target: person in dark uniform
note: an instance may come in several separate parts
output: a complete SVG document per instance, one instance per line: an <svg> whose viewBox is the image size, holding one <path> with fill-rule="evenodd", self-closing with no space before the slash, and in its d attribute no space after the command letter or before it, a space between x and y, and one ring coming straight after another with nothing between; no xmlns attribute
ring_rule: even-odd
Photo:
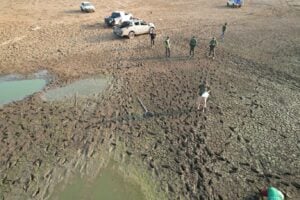
<svg viewBox="0 0 300 200"><path fill-rule="evenodd" d="M209 48L210 48L209 52L209 56L211 56L212 53L213 56L213 60L215 57L215 49L217 45L217 41L215 37L213 37L209 44Z"/></svg>
<svg viewBox="0 0 300 200"><path fill-rule="evenodd" d="M152 48L155 44L155 40L156 34L153 28L151 31L150 29L150 38L151 46Z"/></svg>
<svg viewBox="0 0 300 200"><path fill-rule="evenodd" d="M222 31L221 38L223 42L224 40L225 34L227 27L227 21L222 27Z"/></svg>
<svg viewBox="0 0 300 200"><path fill-rule="evenodd" d="M194 55L194 50L197 44L197 40L196 40L195 36L193 36L190 41L189 46L190 44L190 57L193 57Z"/></svg>

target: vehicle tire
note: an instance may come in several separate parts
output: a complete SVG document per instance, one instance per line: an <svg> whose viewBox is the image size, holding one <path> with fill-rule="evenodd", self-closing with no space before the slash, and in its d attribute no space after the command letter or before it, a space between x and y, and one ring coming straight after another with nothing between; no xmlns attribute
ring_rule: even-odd
<svg viewBox="0 0 300 200"><path fill-rule="evenodd" d="M133 39L135 36L135 34L132 30L130 33L129 31L128 37L129 39Z"/></svg>
<svg viewBox="0 0 300 200"><path fill-rule="evenodd" d="M82 12L84 11L83 8L80 8Z"/></svg>

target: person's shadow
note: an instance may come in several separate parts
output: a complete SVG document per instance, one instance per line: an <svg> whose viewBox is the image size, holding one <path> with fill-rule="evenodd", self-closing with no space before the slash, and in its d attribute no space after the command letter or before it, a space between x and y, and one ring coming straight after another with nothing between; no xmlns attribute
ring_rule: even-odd
<svg viewBox="0 0 300 200"><path fill-rule="evenodd" d="M259 194L255 193L253 193L248 195L244 198L242 199L244 200L260 200L260 198Z"/></svg>

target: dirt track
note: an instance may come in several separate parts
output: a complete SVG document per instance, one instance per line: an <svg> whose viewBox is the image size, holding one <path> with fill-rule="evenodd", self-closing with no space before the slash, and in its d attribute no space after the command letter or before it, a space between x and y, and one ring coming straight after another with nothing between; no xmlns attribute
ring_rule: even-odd
<svg viewBox="0 0 300 200"><path fill-rule="evenodd" d="M59 103L49 104L41 101L38 94L23 101L7 105L0 109L0 199L43 199L48 197L51 190L65 169L86 164L80 158L95 158L102 152L116 152L149 173L161 193L166 194L168 199L256 199L255 194L258 188L271 184L281 189L292 199L299 199L300 193L300 46L300 12L299 1L269 0L248 0L242 9L230 9L223 6L225 1L184 0L172 1L160 0L144 1L138 0L117 2L95 1L96 13L84 14L79 11L79 2L70 2L66 0L34 1L3 1L0 13L0 74L19 73L28 74L41 69L48 69L57 79L48 87L55 87L79 78L97 74L105 74L114 76L113 83L100 98L83 101L75 108L73 103ZM158 34L155 48L150 48L149 36L140 36L131 40L118 38L112 35L112 30L103 26L103 18L113 10L131 11L136 16L155 23ZM196 111L195 104L198 85L204 78L210 83L212 93L208 102L209 108L206 113ZM208 43L212 36L220 37L221 25L226 21L229 25L224 42L219 42L216 59L212 61L206 57ZM192 35L196 35L199 43L195 58L188 59L188 42ZM137 101L138 95L156 116L148 119L142 118L143 111ZM169 34L171 40L171 59L164 59L163 39Z"/></svg>

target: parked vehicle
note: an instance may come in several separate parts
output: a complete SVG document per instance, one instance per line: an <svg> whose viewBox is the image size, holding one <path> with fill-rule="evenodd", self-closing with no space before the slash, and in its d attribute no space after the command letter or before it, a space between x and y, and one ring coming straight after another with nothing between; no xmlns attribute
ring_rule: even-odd
<svg viewBox="0 0 300 200"><path fill-rule="evenodd" d="M89 2L82 2L80 6L81 11L84 12L95 12L95 7Z"/></svg>
<svg viewBox="0 0 300 200"><path fill-rule="evenodd" d="M123 22L121 25L117 26L114 27L113 32L115 34L121 37L127 37L130 39L134 38L135 35L148 34L153 31L154 31L155 27L153 23L148 23L142 20L138 19L131 19L133 20Z"/></svg>
<svg viewBox="0 0 300 200"><path fill-rule="evenodd" d="M106 16L104 20L106 25L109 26L114 26L122 23L122 22L131 20L133 17L131 13L127 13L123 11L115 11L113 12L112 12L111 16Z"/></svg>
<svg viewBox="0 0 300 200"><path fill-rule="evenodd" d="M228 8L229 7L236 8L240 8L243 4L243 0L228 0L227 3Z"/></svg>

